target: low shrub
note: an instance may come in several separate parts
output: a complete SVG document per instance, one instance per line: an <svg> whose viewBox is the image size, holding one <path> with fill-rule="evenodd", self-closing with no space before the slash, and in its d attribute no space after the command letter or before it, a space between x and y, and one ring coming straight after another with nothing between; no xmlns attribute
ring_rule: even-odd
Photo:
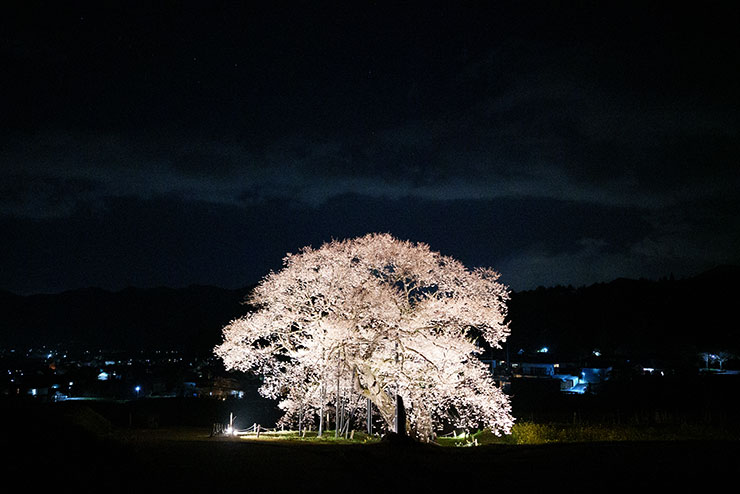
<svg viewBox="0 0 740 494"><path fill-rule="evenodd" d="M736 430L730 430L698 425L659 426L610 425L596 424L573 424L551 423L517 422L513 427L510 435L497 437L487 430L481 431L473 435L478 444L513 444L524 445L554 443L581 442L647 441L651 441L740 438L740 433Z"/></svg>

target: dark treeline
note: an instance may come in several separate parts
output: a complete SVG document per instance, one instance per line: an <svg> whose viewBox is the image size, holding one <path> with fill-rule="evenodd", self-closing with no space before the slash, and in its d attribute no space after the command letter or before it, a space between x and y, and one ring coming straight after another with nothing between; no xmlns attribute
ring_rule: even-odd
<svg viewBox="0 0 740 494"><path fill-rule="evenodd" d="M583 287L560 286L513 293L509 304L509 316L512 331L507 344L512 358L521 348L528 352L545 346L562 358L578 358L589 356L597 348L604 356L673 359L695 362L698 352L740 351L740 334L736 329L732 312L739 297L740 268L727 265L687 279L637 280L622 279ZM126 351L156 348L169 348L206 354L220 341L221 328L231 320L245 313L247 309L243 302L251 287L234 290L202 286L185 288L125 289L116 293L99 289L85 289L52 294L22 296L0 291L0 346L8 347L58 344Z"/></svg>
<svg viewBox="0 0 740 494"><path fill-rule="evenodd" d="M193 286L185 288L157 288L147 289L129 288L116 292L94 288L77 290L54 294L20 296L7 292L0 292L0 347L31 347L41 345L62 345L82 349L101 349L119 351L131 351L155 349L171 349L197 353L209 352L219 340L221 328L231 320L243 314L247 308L242 304L251 288L232 290L206 286Z"/></svg>
<svg viewBox="0 0 740 494"><path fill-rule="evenodd" d="M740 333L736 329L734 308L739 298L740 268L732 266L720 267L691 278L675 280L671 277L656 281L621 279L580 288L557 286L512 294L509 309L511 333L508 343L510 355L522 349L528 352L547 346L551 353L567 358L585 358L597 349L605 356L640 359L656 359L687 363L695 363L699 352L729 352L737 354L740 349Z"/></svg>

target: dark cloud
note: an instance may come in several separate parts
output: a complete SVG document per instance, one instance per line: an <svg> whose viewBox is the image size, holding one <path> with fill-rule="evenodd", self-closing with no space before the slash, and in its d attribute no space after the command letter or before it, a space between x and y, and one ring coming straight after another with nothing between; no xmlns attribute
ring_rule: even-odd
<svg viewBox="0 0 740 494"><path fill-rule="evenodd" d="M234 286L258 280L287 251L339 237L382 231L427 243L470 264L498 267L514 288L561 283L580 284L623 276L654 276L699 270L717 263L740 262L737 253L740 122L737 115L740 62L735 45L736 16L717 3L697 11L646 5L564 5L497 2L483 7L377 4L336 7L308 4L289 9L268 5L209 5L192 2L143 6L85 4L38 7L31 2L9 8L1 21L0 54L7 75L0 80L0 194L0 219L7 234L0 287L26 292L97 284L105 286L210 283Z"/></svg>
<svg viewBox="0 0 740 494"><path fill-rule="evenodd" d="M42 217L51 214L66 216L76 209L80 202L88 201L96 188L96 184L91 181L80 178L71 178L32 176L21 173L13 175L8 174L3 177L3 181L0 185L0 209L6 214L22 217Z"/></svg>
<svg viewBox="0 0 740 494"><path fill-rule="evenodd" d="M307 245L317 246L328 239L358 236L370 231L388 231L399 237L428 243L432 248L458 258L470 266L492 266L502 270L507 283L518 289L534 285L564 282L583 284L591 281L581 267L559 280L557 276L586 254L596 257L626 258L630 249L652 233L652 227L639 210L626 211L620 208L597 207L551 200L436 201L411 198L375 199L364 196L346 195L329 200L315 208L300 203L266 200L243 207L175 199L110 198L102 207L78 208L71 216L33 220L2 219L7 266L3 271L0 285L30 292L40 286L49 290L92 285L114 289L126 286L186 285L197 282L238 287L255 281L279 266L283 255ZM546 274L541 266L546 258L562 263ZM617 273L620 265L613 265L608 274Z"/></svg>

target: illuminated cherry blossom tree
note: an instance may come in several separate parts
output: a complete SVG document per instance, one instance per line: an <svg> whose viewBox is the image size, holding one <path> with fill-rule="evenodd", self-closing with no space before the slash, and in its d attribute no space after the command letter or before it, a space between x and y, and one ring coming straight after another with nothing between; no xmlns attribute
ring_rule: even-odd
<svg viewBox="0 0 740 494"><path fill-rule="evenodd" d="M481 351L475 338L481 338L497 349L510 331L505 320L508 289L497 281L500 275L491 269L468 269L456 260L433 251L425 244L400 241L387 234L369 234L359 238L328 243L315 250L309 247L285 257L283 270L266 275L247 301L256 309L226 326L223 331L224 342L214 349L228 369L253 372L263 375L262 396L281 400L279 406L286 412L283 421L301 421L320 416L320 427L330 407L338 418L341 413L363 410L369 398L389 429L393 431L397 394L405 404L409 431L422 440L431 440L442 425L466 428L487 427L496 434L507 433L513 424L508 397L497 387L485 365L475 356Z"/></svg>

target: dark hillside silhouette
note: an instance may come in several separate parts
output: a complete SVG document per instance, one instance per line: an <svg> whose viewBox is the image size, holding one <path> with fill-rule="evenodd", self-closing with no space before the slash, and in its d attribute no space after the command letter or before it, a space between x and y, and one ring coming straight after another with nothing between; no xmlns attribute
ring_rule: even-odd
<svg viewBox="0 0 740 494"><path fill-rule="evenodd" d="M512 355L520 349L531 351L544 346L564 357L588 357L595 349L616 356L694 360L699 351L728 351L740 354L740 334L735 330L733 309L740 298L740 266L722 266L690 278L677 280L667 278L656 281L621 279L585 287L557 286L513 293L508 307L512 330L507 344ZM208 354L221 339L221 327L249 309L242 303L251 288L233 290L204 286L193 286L186 288L125 289L117 293L93 288L53 294L22 296L0 291L0 344L6 347L63 344L75 344L86 347L128 350L155 348L171 348Z"/></svg>
<svg viewBox="0 0 740 494"><path fill-rule="evenodd" d="M522 348L529 351L546 346L552 351L575 357L586 357L596 349L605 354L646 358L679 359L695 359L698 352L727 350L736 353L740 347L740 334L733 329L734 307L739 295L740 268L733 266L723 266L691 278L677 280L667 278L656 281L622 279L579 288L558 286L514 293L509 306L509 316L512 331L509 340L510 352Z"/></svg>
<svg viewBox="0 0 740 494"><path fill-rule="evenodd" d="M221 327L245 312L244 300L251 288L232 290L206 286L193 286L179 289L167 288L140 289L130 288L115 292L92 288L54 294L19 296L6 292L0 293L0 346L28 346L68 344L85 348L100 348L114 350L165 349L170 348L198 352L212 348L219 340Z"/></svg>

